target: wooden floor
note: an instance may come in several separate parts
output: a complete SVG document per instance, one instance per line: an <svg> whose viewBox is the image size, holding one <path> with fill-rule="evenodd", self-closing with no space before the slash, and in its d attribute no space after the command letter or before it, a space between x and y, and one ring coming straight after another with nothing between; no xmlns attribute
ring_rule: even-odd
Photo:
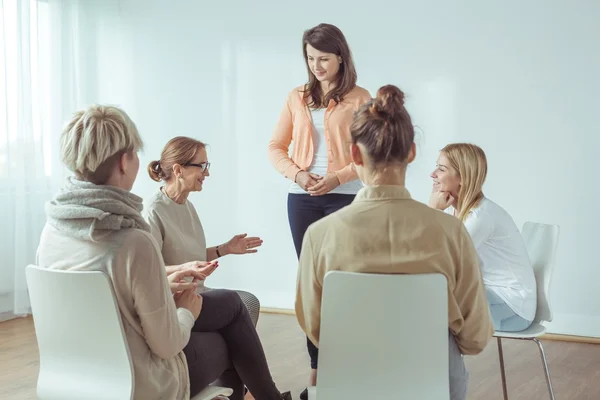
<svg viewBox="0 0 600 400"><path fill-rule="evenodd" d="M35 385L39 368L37 348L32 320L25 318L0 323L0 400L18 400L35 399ZM294 400L305 386L309 371L304 337L293 316L261 314L258 328L274 378L281 390L293 390ZM600 400L600 345L544 341L556 397L559 400ZM514 400L548 399L548 394L537 347L534 343L528 341L506 340L504 349L509 387L509 399ZM467 365L471 374L469 399L502 400L496 342L492 341L486 350L478 357L468 357Z"/></svg>

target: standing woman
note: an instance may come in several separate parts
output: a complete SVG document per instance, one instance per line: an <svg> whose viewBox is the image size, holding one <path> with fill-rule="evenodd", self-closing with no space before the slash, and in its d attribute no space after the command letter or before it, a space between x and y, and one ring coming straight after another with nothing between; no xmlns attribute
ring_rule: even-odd
<svg viewBox="0 0 600 400"><path fill-rule="evenodd" d="M350 204L363 185L358 178L350 153L350 127L354 114L360 106L371 99L369 92L356 84L357 76L350 49L342 32L335 26L328 24L321 24L304 32L302 43L303 52L308 72L308 83L294 89L289 93L268 148L269 158L275 169L291 181L288 198L288 217L296 251L299 258L304 233L312 223ZM307 337L312 371L310 384L315 385L318 356L318 350ZM288 153L291 142L294 143L291 158ZM300 397L306 398L306 390Z"/></svg>

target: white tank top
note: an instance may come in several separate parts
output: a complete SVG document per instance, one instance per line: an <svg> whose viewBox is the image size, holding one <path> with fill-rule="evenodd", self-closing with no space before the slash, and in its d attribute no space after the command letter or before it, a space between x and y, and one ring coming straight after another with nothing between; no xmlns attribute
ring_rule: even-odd
<svg viewBox="0 0 600 400"><path fill-rule="evenodd" d="M328 149L325 134L325 113L326 109L311 109L311 113L313 124L312 136L314 152L313 161L307 171L322 176L327 175L327 169L329 160L328 155ZM356 194L363 186L362 182L357 179L340 185L328 193L348 194ZM293 181L289 189L289 193L302 194L308 193Z"/></svg>

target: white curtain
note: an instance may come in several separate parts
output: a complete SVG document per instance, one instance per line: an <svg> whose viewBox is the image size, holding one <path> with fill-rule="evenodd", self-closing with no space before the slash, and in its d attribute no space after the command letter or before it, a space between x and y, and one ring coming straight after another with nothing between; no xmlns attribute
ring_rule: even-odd
<svg viewBox="0 0 600 400"><path fill-rule="evenodd" d="M73 0L0 0L0 261L0 321L31 313L25 277L25 266L34 262L40 234L45 222L44 205L59 188L66 174L58 159L58 138L64 122L84 101L83 68L86 64L81 62L85 55L80 50L88 43L82 43L78 34L83 14L81 2Z"/></svg>

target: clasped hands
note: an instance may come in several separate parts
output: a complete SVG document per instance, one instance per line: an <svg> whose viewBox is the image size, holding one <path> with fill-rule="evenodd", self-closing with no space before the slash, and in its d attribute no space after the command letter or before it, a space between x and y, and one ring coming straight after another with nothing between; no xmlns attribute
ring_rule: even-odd
<svg viewBox="0 0 600 400"><path fill-rule="evenodd" d="M299 171L295 178L295 182L311 196L320 196L328 193L340 185L339 179L335 173L329 173L324 176L322 176L304 171Z"/></svg>

